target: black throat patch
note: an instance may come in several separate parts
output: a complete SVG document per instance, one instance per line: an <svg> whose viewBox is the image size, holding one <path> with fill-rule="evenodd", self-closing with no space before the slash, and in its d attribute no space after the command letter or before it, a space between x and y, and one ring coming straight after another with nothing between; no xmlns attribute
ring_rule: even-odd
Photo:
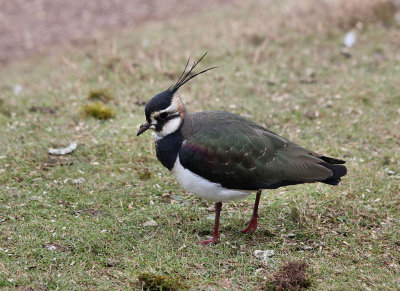
<svg viewBox="0 0 400 291"><path fill-rule="evenodd" d="M166 136L161 139L156 141L156 153L157 157L162 164L164 166L170 170L173 168L179 151L183 142L183 136L180 129L173 133Z"/></svg>

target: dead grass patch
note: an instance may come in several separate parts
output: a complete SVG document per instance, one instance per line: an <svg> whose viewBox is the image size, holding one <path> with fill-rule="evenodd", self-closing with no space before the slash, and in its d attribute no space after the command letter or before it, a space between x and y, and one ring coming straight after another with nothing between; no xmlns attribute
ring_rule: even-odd
<svg viewBox="0 0 400 291"><path fill-rule="evenodd" d="M306 28L308 27L326 30L330 30L335 27L344 30L348 30L357 27L362 28L371 24L377 24L390 25L395 23L396 14L399 12L399 6L394 0L356 0L348 1L344 0L326 1L309 0L299 2L291 3L292 6L287 10L292 17L295 16L294 23L297 27Z"/></svg>

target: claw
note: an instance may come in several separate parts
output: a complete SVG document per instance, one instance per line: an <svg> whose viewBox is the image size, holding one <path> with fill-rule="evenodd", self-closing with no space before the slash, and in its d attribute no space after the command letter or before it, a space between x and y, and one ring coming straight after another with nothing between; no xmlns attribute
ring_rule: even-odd
<svg viewBox="0 0 400 291"><path fill-rule="evenodd" d="M258 219L256 216L255 218L253 217L250 222L247 228L246 228L240 231L243 233L248 233L253 234L257 228L258 224Z"/></svg>

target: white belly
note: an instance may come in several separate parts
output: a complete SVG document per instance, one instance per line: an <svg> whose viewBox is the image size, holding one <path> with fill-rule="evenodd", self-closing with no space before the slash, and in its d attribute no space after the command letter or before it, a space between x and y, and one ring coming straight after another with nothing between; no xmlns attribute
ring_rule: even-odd
<svg viewBox="0 0 400 291"><path fill-rule="evenodd" d="M237 200L247 198L251 193L251 191L243 190L237 190L227 189L221 186L221 184L211 182L190 171L182 166L179 160L179 155L173 167L172 171L178 182L188 191L200 197L211 201L218 202L224 202Z"/></svg>

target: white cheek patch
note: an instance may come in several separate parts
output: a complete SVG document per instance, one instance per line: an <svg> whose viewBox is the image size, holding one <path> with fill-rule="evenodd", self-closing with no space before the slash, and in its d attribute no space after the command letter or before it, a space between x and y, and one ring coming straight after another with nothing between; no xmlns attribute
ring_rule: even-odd
<svg viewBox="0 0 400 291"><path fill-rule="evenodd" d="M179 116L176 117L168 121L163 127L160 133L161 135L165 136L170 134L178 130L182 122L182 121Z"/></svg>
<svg viewBox="0 0 400 291"><path fill-rule="evenodd" d="M181 117L177 116L176 117L170 120L165 124L160 132L154 132L155 134L155 139L157 140L162 138L178 130L182 123Z"/></svg>

